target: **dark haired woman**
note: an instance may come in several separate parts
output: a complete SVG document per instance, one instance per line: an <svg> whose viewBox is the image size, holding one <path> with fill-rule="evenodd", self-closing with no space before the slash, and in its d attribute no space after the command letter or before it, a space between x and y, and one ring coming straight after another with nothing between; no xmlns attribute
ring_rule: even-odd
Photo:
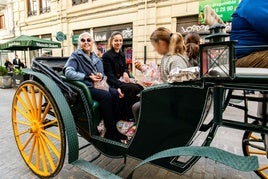
<svg viewBox="0 0 268 179"><path fill-rule="evenodd" d="M131 106L140 99L136 96L144 89L141 85L137 84L131 82L128 70L125 59L125 55L124 54L121 50L123 43L123 36L120 32L116 31L111 34L111 36L109 40L110 49L104 53L102 57L104 66L104 72L107 76L107 81L110 86L117 89L120 89L121 93L119 94L124 98L121 98L121 102L120 106L121 106L122 119L132 119L133 117Z"/></svg>

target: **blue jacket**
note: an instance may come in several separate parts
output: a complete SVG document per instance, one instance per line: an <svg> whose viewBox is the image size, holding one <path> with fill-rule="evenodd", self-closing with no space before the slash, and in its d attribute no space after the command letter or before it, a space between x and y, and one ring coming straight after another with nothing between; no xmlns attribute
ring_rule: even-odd
<svg viewBox="0 0 268 179"><path fill-rule="evenodd" d="M90 75L92 73L96 74L98 71L98 73L102 73L102 76L104 76L103 64L99 57L97 57L95 53L92 52L90 56L89 56L82 51L84 50L79 49L75 52L73 52L67 61L65 65L63 70L65 75L67 79L72 80L77 80L82 81L89 87L93 87L93 83L91 79L86 79L85 77Z"/></svg>
<svg viewBox="0 0 268 179"><path fill-rule="evenodd" d="M264 48L256 48L252 47L246 48L240 48L237 46L251 46L264 45L268 45L268 0L242 0L238 7L232 16L232 27L230 39L238 41L236 49L236 57L239 58L246 56L255 51L260 51L266 49Z"/></svg>

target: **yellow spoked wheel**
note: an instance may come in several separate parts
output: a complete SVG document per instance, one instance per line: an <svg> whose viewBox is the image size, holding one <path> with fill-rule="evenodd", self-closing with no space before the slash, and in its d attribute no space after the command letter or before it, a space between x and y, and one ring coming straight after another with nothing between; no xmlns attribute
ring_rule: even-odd
<svg viewBox="0 0 268 179"><path fill-rule="evenodd" d="M65 136L64 129L59 111L53 99L46 89L38 83L33 81L26 81L18 87L13 100L12 109L12 123L16 142L19 150L24 161L33 172L40 177L51 177L57 174L60 170L64 162L66 148L65 143Z"/></svg>
<svg viewBox="0 0 268 179"><path fill-rule="evenodd" d="M265 148L264 139L264 135L250 131L246 131L244 134L242 144L243 152L245 156L257 156L259 161L259 169L254 172L259 176L259 177L268 179L268 165L267 154ZM256 123L255 121L254 123Z"/></svg>

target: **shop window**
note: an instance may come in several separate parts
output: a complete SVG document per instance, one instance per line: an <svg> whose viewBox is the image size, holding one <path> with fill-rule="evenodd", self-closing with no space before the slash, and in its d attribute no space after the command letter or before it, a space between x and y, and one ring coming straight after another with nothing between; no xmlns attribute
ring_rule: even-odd
<svg viewBox="0 0 268 179"><path fill-rule="evenodd" d="M28 1L27 6L28 12L28 16L32 16L37 15L37 10L38 10L37 6L38 8L37 4L37 0L28 0L27 3Z"/></svg>
<svg viewBox="0 0 268 179"><path fill-rule="evenodd" d="M83 3L87 3L89 1L87 0L72 0L72 5L78 5Z"/></svg>
<svg viewBox="0 0 268 179"><path fill-rule="evenodd" d="M2 13L0 16L0 29L4 29L5 27L5 17Z"/></svg>
<svg viewBox="0 0 268 179"><path fill-rule="evenodd" d="M40 9L40 13L45 13L50 12L50 0L42 0L41 5L40 3L41 8Z"/></svg>

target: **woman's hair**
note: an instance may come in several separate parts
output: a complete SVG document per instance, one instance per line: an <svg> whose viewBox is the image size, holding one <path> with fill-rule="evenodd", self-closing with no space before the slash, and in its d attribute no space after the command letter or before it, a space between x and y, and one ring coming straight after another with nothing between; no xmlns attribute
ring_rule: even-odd
<svg viewBox="0 0 268 179"><path fill-rule="evenodd" d="M199 64L199 45L198 45L194 43L189 43L187 44L186 45L186 52L189 59L189 62L191 66L198 66Z"/></svg>
<svg viewBox="0 0 268 179"><path fill-rule="evenodd" d="M107 49L109 49L113 48L112 43L112 42L114 38L114 36L119 35L121 35L123 39L123 36L121 32L119 31L116 31L112 32L112 33L109 39L108 38Z"/></svg>
<svg viewBox="0 0 268 179"><path fill-rule="evenodd" d="M169 55L180 54L184 54L186 49L184 42L183 36L179 33L170 33L172 32L168 29L164 27L159 27L151 34L150 39L152 41L157 42L160 40L165 41L168 45L169 52L168 53Z"/></svg>
<svg viewBox="0 0 268 179"><path fill-rule="evenodd" d="M185 44L192 43L194 43L198 45L200 44L200 37L198 33L196 32L189 32L189 33L185 35Z"/></svg>

